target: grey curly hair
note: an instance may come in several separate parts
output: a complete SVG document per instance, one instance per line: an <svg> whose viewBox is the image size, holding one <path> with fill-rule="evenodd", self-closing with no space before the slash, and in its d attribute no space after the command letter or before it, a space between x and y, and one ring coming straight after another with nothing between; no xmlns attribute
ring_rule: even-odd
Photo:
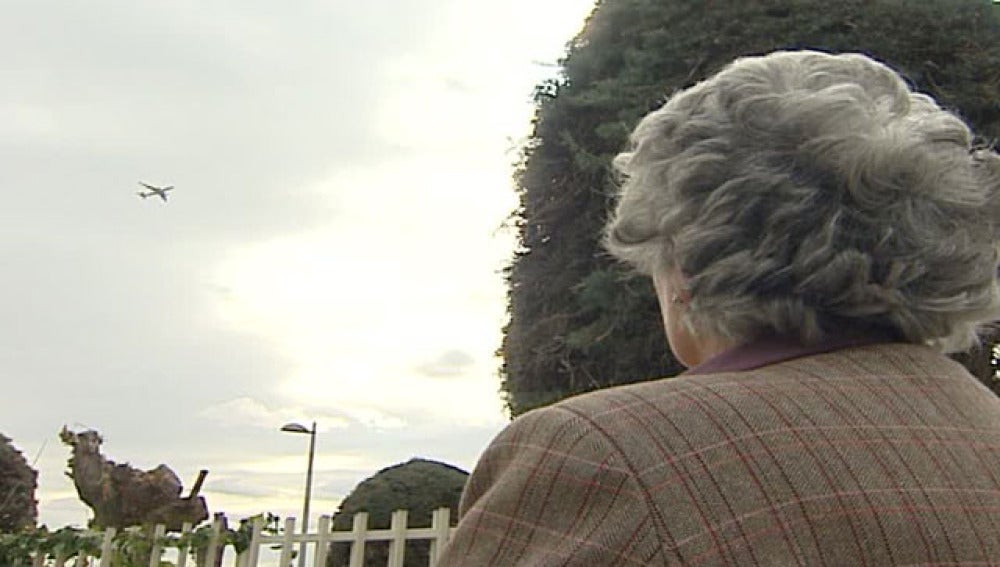
<svg viewBox="0 0 1000 567"><path fill-rule="evenodd" d="M940 108L931 97L911 91L903 79L888 67L861 54L831 54L813 51L784 51L736 60L716 75L671 97L663 107L647 115L632 133L630 150L618 155L614 163L622 178L618 205L607 226L605 244L611 253L647 274L678 270L686 279L691 298L686 321L695 331L742 342L766 334L790 334L812 343L840 329L870 328L887 330L907 341L933 345L950 352L974 345L982 325L1000 316L1000 292L997 281L1000 198L1000 157L990 149L974 147L972 132L959 117Z"/></svg>

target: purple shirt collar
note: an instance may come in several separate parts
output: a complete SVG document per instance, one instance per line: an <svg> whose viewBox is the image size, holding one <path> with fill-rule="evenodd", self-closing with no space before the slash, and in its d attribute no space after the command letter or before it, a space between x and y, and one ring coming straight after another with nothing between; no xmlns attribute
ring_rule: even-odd
<svg viewBox="0 0 1000 567"><path fill-rule="evenodd" d="M746 371L797 358L839 350L845 348L862 346L884 342L891 342L895 340L887 334L868 334L859 336L832 337L817 344L805 345L795 338L787 337L766 337L725 351L687 370L683 375L692 375Z"/></svg>

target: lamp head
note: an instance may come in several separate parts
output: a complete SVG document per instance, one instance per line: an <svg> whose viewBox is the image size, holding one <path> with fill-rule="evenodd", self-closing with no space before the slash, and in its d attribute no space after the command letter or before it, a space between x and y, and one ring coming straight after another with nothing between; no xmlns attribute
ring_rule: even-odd
<svg viewBox="0 0 1000 567"><path fill-rule="evenodd" d="M299 433L312 433L311 429L308 429L302 425L297 423L288 423L281 427L280 431L286 432Z"/></svg>

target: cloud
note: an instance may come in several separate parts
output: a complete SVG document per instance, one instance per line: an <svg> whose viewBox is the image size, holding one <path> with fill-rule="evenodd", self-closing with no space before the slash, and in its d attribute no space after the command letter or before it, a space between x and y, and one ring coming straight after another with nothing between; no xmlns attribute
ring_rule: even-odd
<svg viewBox="0 0 1000 567"><path fill-rule="evenodd" d="M403 419L374 408L366 407L345 407L341 411L357 422L367 427L379 429L395 429L405 427L408 423Z"/></svg>
<svg viewBox="0 0 1000 567"><path fill-rule="evenodd" d="M296 422L303 423L303 415L310 415L309 421L316 421L318 431L347 427L350 423L344 417L326 414L322 415L306 412L300 407L291 407L271 408L261 401L248 397L240 397L228 401L208 406L200 411L199 415L227 427L245 427L261 429L273 429L281 424Z"/></svg>
<svg viewBox="0 0 1000 567"><path fill-rule="evenodd" d="M248 480L244 477L225 477L220 479L214 480L209 484L211 492L217 494L237 496L258 497L266 497L275 495L275 490L268 486L262 485L258 482Z"/></svg>
<svg viewBox="0 0 1000 567"><path fill-rule="evenodd" d="M475 364L475 359L465 351L455 349L446 351L434 359L418 366L414 369L421 375L433 378L448 378L460 376L467 370Z"/></svg>
<svg viewBox="0 0 1000 567"><path fill-rule="evenodd" d="M380 429L393 429L406 426L406 422L399 417L371 407L345 407L332 413L327 409L303 406L270 407L265 403L250 397L241 397L208 406L199 412L200 416L227 427L242 427L271 430L279 426L276 424L297 423L308 426L308 422L315 421L319 432L345 428L354 425Z"/></svg>
<svg viewBox="0 0 1000 567"><path fill-rule="evenodd" d="M303 472L306 462L302 455L284 455L278 456L238 461L226 465L220 472L226 474L251 471L257 475L299 474ZM316 473L354 471L359 472L365 472L375 467L381 468L381 464L369 456L358 454L343 454L317 450L314 460L314 469Z"/></svg>

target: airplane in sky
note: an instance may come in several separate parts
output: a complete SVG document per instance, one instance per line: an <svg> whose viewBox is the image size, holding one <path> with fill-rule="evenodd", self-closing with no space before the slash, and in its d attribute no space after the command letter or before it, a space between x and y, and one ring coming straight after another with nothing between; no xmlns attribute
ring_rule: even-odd
<svg viewBox="0 0 1000 567"><path fill-rule="evenodd" d="M174 186L170 186L160 187L148 184L142 181L138 181L139 184L149 190L147 191L140 191L136 194L144 199L153 196L158 196L165 202L167 201L167 197L166 193L174 188Z"/></svg>

